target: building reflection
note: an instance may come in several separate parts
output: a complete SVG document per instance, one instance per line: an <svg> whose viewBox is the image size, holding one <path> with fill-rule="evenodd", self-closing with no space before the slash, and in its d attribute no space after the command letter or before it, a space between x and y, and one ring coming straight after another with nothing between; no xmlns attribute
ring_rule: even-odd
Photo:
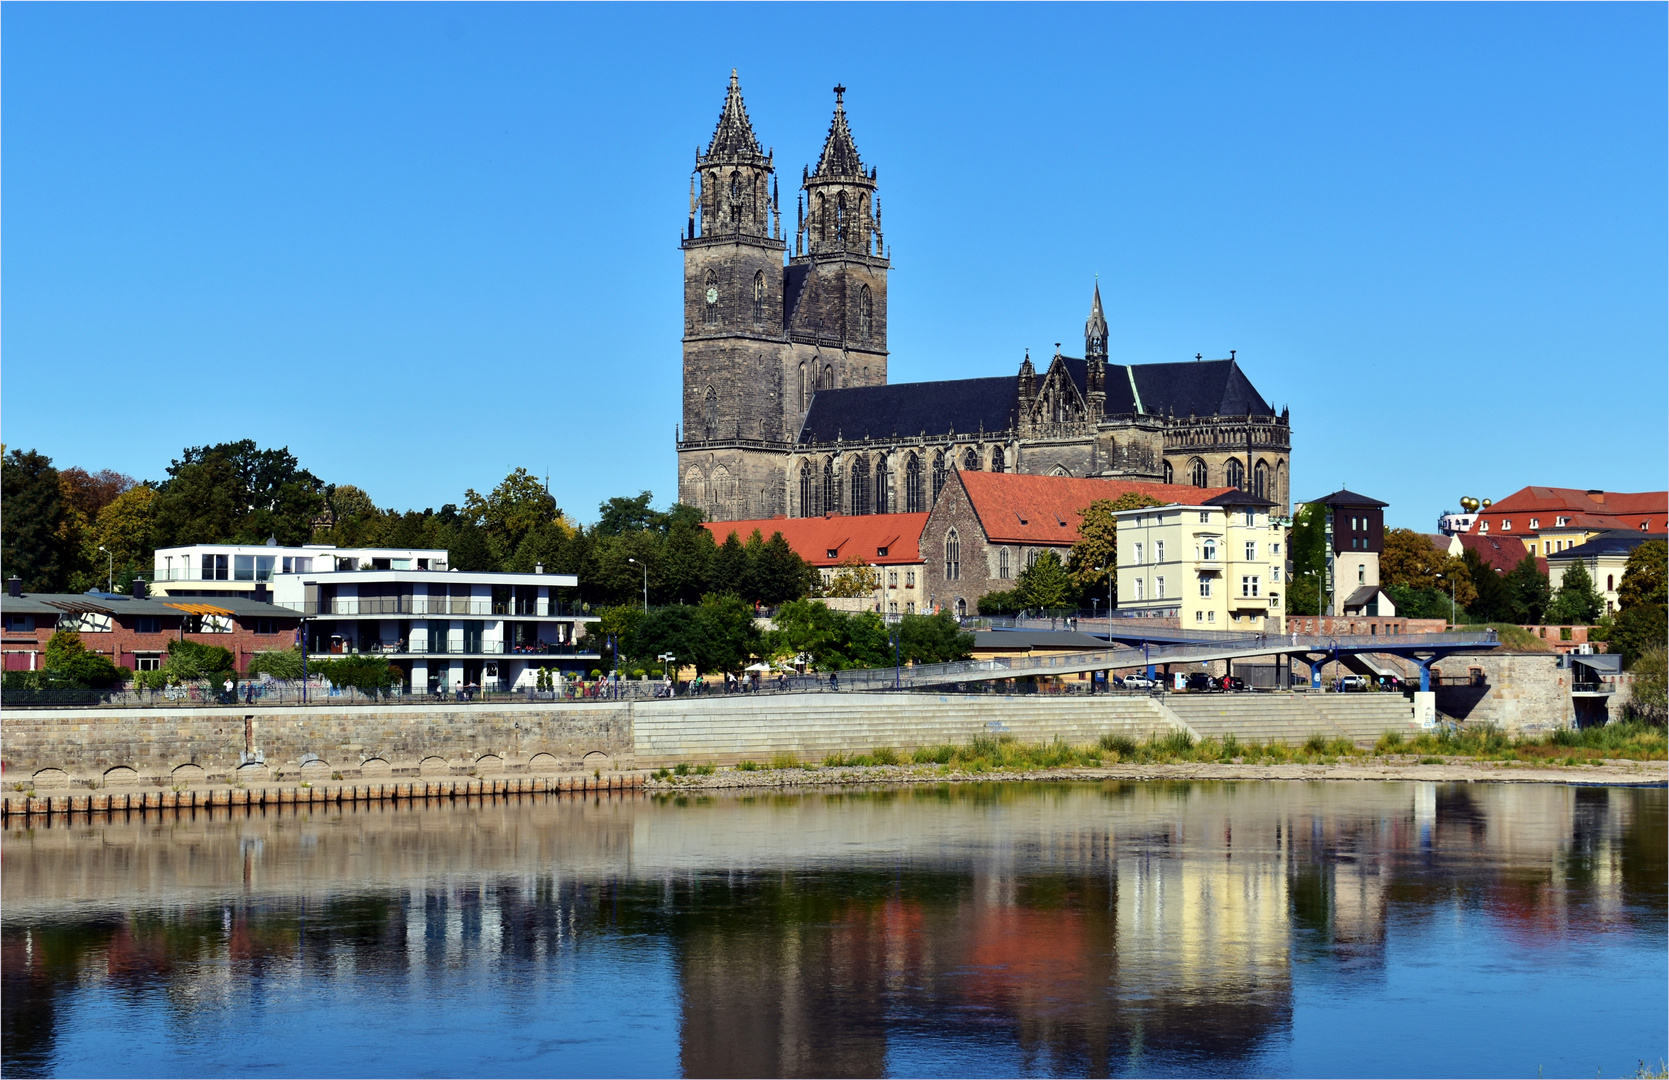
<svg viewBox="0 0 1669 1080"><path fill-rule="evenodd" d="M540 802L71 823L6 833L1 966L5 1071L21 1075L49 1071L69 992L90 986L163 1001L181 1031L216 1022L223 1007L327 977L372 979L389 992L419 994L441 977L471 974L512 998L581 949L668 950L680 1013L679 1060L686 1075L882 1075L912 1061L1006 1062L987 1071L1109 1074L1133 1071L1255 1071L1259 1057L1291 1030L1294 964L1337 982L1382 978L1388 937L1463 906L1480 910L1515 942L1552 949L1611 925L1661 930L1665 904L1665 791L1520 785L1111 783L1103 785L992 786L770 798Z"/></svg>

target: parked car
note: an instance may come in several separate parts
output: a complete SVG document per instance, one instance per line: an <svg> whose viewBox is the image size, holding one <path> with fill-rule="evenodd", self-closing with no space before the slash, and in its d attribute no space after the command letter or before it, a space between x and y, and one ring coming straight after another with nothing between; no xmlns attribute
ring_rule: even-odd
<svg viewBox="0 0 1669 1080"><path fill-rule="evenodd" d="M1199 691L1214 692L1220 689L1215 679L1206 672L1194 672L1187 675L1185 684L1185 688L1190 691Z"/></svg>
<svg viewBox="0 0 1669 1080"><path fill-rule="evenodd" d="M1335 691L1340 692L1359 692L1368 690L1368 681L1365 676L1357 675L1341 676L1335 683Z"/></svg>
<svg viewBox="0 0 1669 1080"><path fill-rule="evenodd" d="M1128 690L1152 690L1158 687L1158 682L1141 674L1135 674L1121 677L1116 683L1121 687Z"/></svg>
<svg viewBox="0 0 1669 1080"><path fill-rule="evenodd" d="M1245 683L1241 678L1231 675L1226 675L1217 680L1218 689L1225 691L1244 691L1248 688Z"/></svg>

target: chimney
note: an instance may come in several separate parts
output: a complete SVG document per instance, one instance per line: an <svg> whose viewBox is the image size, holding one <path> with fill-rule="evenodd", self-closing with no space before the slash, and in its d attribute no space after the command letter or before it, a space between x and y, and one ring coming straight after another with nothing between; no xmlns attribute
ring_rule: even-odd
<svg viewBox="0 0 1669 1080"><path fill-rule="evenodd" d="M544 570L542 562L535 563L534 572L536 574L543 574Z"/></svg>
<svg viewBox="0 0 1669 1080"><path fill-rule="evenodd" d="M147 585L143 577L135 577L131 584L131 594L134 599L144 599L148 597L148 592Z"/></svg>
<svg viewBox="0 0 1669 1080"><path fill-rule="evenodd" d="M9 577L7 584L8 590L8 595L13 598L17 598L22 596L22 585L21 578L15 573Z"/></svg>

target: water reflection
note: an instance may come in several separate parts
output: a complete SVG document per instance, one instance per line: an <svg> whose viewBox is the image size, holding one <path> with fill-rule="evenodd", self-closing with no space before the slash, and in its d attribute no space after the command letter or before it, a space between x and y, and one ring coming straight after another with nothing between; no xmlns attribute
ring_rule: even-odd
<svg viewBox="0 0 1669 1080"><path fill-rule="evenodd" d="M1608 1012L1612 1028L1589 1026L1605 1057L1662 1052L1666 791L1521 785L1112 783L972 786L828 794L497 803L176 816L10 828L4 840L3 1068L10 1075L122 1071L332 1072L348 1074L670 1073L694 1076L784 1075L1360 1072L1341 1037L1313 1034L1301 1015L1342 1000L1376 1002L1406 1025L1405 1072L1419 1073L1421 996L1397 988L1396 946L1448 948L1450 968L1422 976L1433 996L1458 979L1486 998L1500 1025L1441 1056L1445 1073L1514 1071L1529 1034L1514 1029L1515 981L1546 980L1608 948L1610 993L1657 1019L1633 1034L1628 1007L1589 996L1560 1007ZM1459 950L1492 949L1485 972ZM135 1034L164 1049L135 1059ZM311 1035L305 1054L290 1037L300 1022Z"/></svg>

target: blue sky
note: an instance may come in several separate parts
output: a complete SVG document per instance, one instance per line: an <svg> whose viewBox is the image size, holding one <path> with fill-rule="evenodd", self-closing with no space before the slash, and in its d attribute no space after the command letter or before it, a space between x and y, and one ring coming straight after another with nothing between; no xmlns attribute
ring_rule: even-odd
<svg viewBox="0 0 1669 1080"><path fill-rule="evenodd" d="M1666 484L1666 9L1664 5L931 6L7 5L0 11L1 425L8 447L37 447L58 462L158 478L183 446L245 437L288 447L325 480L362 485L381 506L438 507L527 465L581 521L607 496L651 488L663 504L674 494L673 425L679 420L681 230L694 151L709 138L734 66L760 139L775 148L786 204L826 133L835 82L843 82L858 149L877 168L892 263L889 331L893 382L1013 372L1025 351L1078 350L1094 275L1100 275L1116 362L1236 355L1266 397L1293 410L1295 496L1348 486L1391 502L1390 521L1426 529L1463 494L1499 498L1529 482L1634 491Z"/></svg>

